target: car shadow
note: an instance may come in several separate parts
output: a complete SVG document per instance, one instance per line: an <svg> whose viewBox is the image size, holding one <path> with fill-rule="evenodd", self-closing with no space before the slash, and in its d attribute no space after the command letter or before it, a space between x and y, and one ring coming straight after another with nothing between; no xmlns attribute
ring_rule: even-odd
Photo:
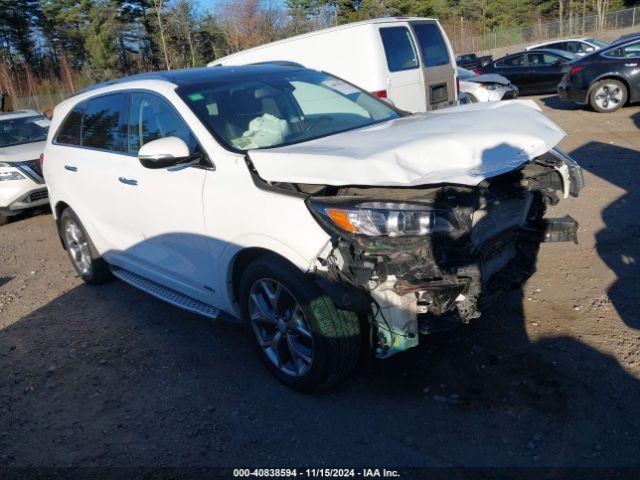
<svg viewBox="0 0 640 480"><path fill-rule="evenodd" d="M13 277L5 276L0 276L0 287L1 287L9 282L13 279Z"/></svg>
<svg viewBox="0 0 640 480"><path fill-rule="evenodd" d="M46 214L51 214L51 209L49 205L42 205L44 206L29 209L22 211L18 214L12 215L8 218L8 223L14 223L19 222L37 215Z"/></svg>
<svg viewBox="0 0 640 480"><path fill-rule="evenodd" d="M631 117L635 125L639 130L640 128L640 111L635 113L631 116Z"/></svg>
<svg viewBox="0 0 640 480"><path fill-rule="evenodd" d="M565 110L569 111L574 110L583 110L589 108L569 101L564 101L556 94L552 95L539 98L547 107L557 110Z"/></svg>
<svg viewBox="0 0 640 480"><path fill-rule="evenodd" d="M620 316L629 327L640 330L640 313L636 302L640 296L640 221L634 208L640 204L640 184L636 175L630 174L630 159L639 158L639 151L600 142L589 142L573 151L571 155L596 176L622 189L622 194L613 202L605 207L602 212L602 217L605 227L596 232L596 249L600 257L616 276L615 282L607 291L607 295Z"/></svg>

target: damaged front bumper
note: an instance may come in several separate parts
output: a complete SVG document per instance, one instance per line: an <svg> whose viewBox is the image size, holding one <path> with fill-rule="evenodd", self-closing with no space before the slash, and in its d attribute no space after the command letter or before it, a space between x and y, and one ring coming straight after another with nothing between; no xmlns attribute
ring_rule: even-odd
<svg viewBox="0 0 640 480"><path fill-rule="evenodd" d="M561 218L543 218L547 207L558 202L558 190L564 196L577 196L584 183L580 167L560 151L553 151L518 171L485 182L476 189L441 187L431 190L431 202L440 207L447 204L459 221L460 230L453 234L404 237L378 237L333 235L331 245L319 256L315 271L316 282L335 302L339 308L356 312L368 318L371 324L373 344L377 357L384 358L417 345L421 334L431 333L467 323L480 316L480 311L507 291L518 287L534 272L540 242L577 241L578 222L568 216ZM369 194L358 189L339 193L360 196ZM393 195L390 188L387 192L375 191L372 195ZM407 196L413 193L405 190L395 194Z"/></svg>

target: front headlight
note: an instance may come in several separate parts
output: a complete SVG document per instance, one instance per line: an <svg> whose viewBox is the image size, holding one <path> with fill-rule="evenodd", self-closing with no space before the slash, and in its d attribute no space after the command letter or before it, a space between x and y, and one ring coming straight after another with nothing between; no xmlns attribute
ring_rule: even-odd
<svg viewBox="0 0 640 480"><path fill-rule="evenodd" d="M497 89L498 85L493 83L489 83L491 84L481 84L481 87L492 91Z"/></svg>
<svg viewBox="0 0 640 480"><path fill-rule="evenodd" d="M26 178L19 172L10 164L0 162L0 181L19 180Z"/></svg>
<svg viewBox="0 0 640 480"><path fill-rule="evenodd" d="M436 233L447 233L455 230L455 219L450 212L434 209L428 205L379 201L353 202L352 198L349 203L336 202L331 199L312 199L309 203L312 210L319 216L323 223L328 224L334 229L352 234L371 236L405 236L426 235Z"/></svg>

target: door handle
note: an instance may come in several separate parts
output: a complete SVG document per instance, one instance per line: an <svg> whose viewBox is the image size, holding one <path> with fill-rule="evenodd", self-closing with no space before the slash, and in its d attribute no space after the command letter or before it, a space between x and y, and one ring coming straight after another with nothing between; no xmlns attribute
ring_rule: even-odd
<svg viewBox="0 0 640 480"><path fill-rule="evenodd" d="M128 179L124 177L119 177L118 181L119 180L122 183L128 185L136 186L138 184L137 180L133 179Z"/></svg>
<svg viewBox="0 0 640 480"><path fill-rule="evenodd" d="M69 171L73 172L77 172L77 167L72 165L65 165L64 168Z"/></svg>

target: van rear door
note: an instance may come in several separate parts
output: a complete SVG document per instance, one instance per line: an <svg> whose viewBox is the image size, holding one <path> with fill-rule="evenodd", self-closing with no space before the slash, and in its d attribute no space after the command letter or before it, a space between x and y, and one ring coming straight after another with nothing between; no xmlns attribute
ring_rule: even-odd
<svg viewBox="0 0 640 480"><path fill-rule="evenodd" d="M438 22L432 20L410 22L421 53L422 61L422 71L425 86L427 110L437 109L455 105L457 100L457 95L454 64L449 43L443 30Z"/></svg>
<svg viewBox="0 0 640 480"><path fill-rule="evenodd" d="M396 107L412 112L425 111L427 108L424 95L423 78L419 63L419 54L407 24L396 24L393 26L381 27L379 31L385 53L387 66L389 73L386 88L386 94ZM380 97L381 93L376 92Z"/></svg>

